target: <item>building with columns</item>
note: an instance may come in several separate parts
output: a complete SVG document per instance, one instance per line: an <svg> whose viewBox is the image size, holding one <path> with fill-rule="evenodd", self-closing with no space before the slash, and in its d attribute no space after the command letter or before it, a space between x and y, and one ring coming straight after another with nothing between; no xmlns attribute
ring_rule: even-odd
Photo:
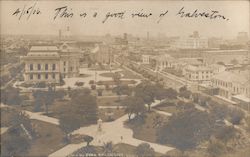
<svg viewBox="0 0 250 157"><path fill-rule="evenodd" d="M66 44L62 44L59 48L56 46L43 45L41 46L32 46L29 51L27 55L21 58L21 59L25 64L24 75L24 79L26 83L35 83L39 82L54 83L59 83L62 78L72 77L76 77L78 75L79 69L79 59L80 54L78 50L70 47Z"/></svg>

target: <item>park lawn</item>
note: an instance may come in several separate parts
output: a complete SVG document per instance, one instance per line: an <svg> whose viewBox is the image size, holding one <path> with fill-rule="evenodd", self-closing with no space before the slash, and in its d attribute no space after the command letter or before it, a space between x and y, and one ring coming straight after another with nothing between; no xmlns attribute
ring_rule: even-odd
<svg viewBox="0 0 250 157"><path fill-rule="evenodd" d="M1 108L1 127L9 127L11 124L11 120L13 116L17 111L16 111L13 109L12 109L5 107L6 108Z"/></svg>
<svg viewBox="0 0 250 157"><path fill-rule="evenodd" d="M32 120L32 124L35 125L36 131L38 133L38 137L32 142L31 147L28 152L27 155L32 157L35 156L47 156L52 153L58 150L66 145L63 141L64 134L58 126L49 123L36 120Z"/></svg>
<svg viewBox="0 0 250 157"><path fill-rule="evenodd" d="M154 108L158 110L163 111L174 114L179 112L179 109L177 108L177 104L176 106L178 100L174 100L176 99L172 100L167 100L166 102L162 102L162 103L155 107Z"/></svg>
<svg viewBox="0 0 250 157"><path fill-rule="evenodd" d="M157 130L157 126L155 126L155 121L156 117L160 117L161 118L163 123L166 123L164 122L168 121L168 117L154 112L151 112L147 113L145 118L144 119L144 123L134 123L132 119L131 122L126 122L126 126L133 130L133 137L137 139L150 142L157 143L157 134L156 136Z"/></svg>
<svg viewBox="0 0 250 157"><path fill-rule="evenodd" d="M124 78L129 79L142 79L142 76L141 76L130 71L125 69L122 70L124 71L118 72L124 75L123 79Z"/></svg>
<svg viewBox="0 0 250 157"><path fill-rule="evenodd" d="M59 116L65 113L67 109L66 107L68 106L69 101L65 100L62 101L58 100L53 103L53 104L49 106L49 114L46 116L57 118L61 117Z"/></svg>
<svg viewBox="0 0 250 157"><path fill-rule="evenodd" d="M120 109L122 108L118 109L114 108L116 109L106 108L104 109L98 109L98 117L104 121L104 122L108 122L113 121L123 116L124 114L125 116L125 109ZM108 114L111 113L113 114L109 116Z"/></svg>
<svg viewBox="0 0 250 157"><path fill-rule="evenodd" d="M113 80L109 80L107 81L99 81L98 80L97 85L110 85L108 86L116 85L116 84ZM126 85L133 84L131 85L136 84L136 81L134 80L121 80L121 85Z"/></svg>
<svg viewBox="0 0 250 157"><path fill-rule="evenodd" d="M179 111L176 106L158 106L154 108L157 109L161 111L163 111L174 114L179 112Z"/></svg>
<svg viewBox="0 0 250 157"><path fill-rule="evenodd" d="M101 76L106 77L111 77L111 79L114 75L114 73L112 72L107 72L105 73L98 74Z"/></svg>
<svg viewBox="0 0 250 157"><path fill-rule="evenodd" d="M121 104L120 100L119 102L119 97L118 96L116 97L97 97L97 102L98 106L120 106ZM121 97L120 97L121 100L125 98Z"/></svg>

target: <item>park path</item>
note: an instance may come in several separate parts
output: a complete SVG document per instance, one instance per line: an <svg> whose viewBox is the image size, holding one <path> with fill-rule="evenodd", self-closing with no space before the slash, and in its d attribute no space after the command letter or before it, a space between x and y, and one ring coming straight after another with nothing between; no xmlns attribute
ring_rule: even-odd
<svg viewBox="0 0 250 157"><path fill-rule="evenodd" d="M59 125L59 120L55 118L49 117L45 115L41 115L44 113L42 112L32 112L24 110L20 110L22 111L28 115L29 115L30 119L34 119L46 122L57 125ZM1 107L16 108L8 105L6 105L2 103L1 102Z"/></svg>
<svg viewBox="0 0 250 157"><path fill-rule="evenodd" d="M139 140L133 137L133 131L130 129L125 127L123 123L127 120L128 120L128 117L129 116L125 115L112 122L108 122L102 123L102 131L98 131L98 126L97 124L88 126L89 127L82 127L79 129L72 132L72 134L88 135L94 137L94 140L90 143L93 145L98 146L102 146L103 144L104 143L112 141L114 144L121 143L125 143L130 145L137 146L142 143L147 143L157 152L164 154L174 148L163 145L158 144L156 143L148 142L141 140ZM70 144L55 152L49 155L49 157L60 157L67 156L71 154L75 151L84 146L85 146L84 142L79 144ZM155 101L152 105L152 106L156 106L158 105L160 101ZM170 113L168 113L168 115L165 111L164 115L165 114L170 117Z"/></svg>

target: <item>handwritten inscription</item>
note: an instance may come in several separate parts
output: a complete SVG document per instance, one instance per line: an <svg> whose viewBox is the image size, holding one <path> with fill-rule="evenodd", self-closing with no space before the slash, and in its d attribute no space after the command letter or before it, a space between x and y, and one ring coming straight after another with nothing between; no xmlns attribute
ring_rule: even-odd
<svg viewBox="0 0 250 157"><path fill-rule="evenodd" d="M32 6L28 7L27 7L25 4L21 10L21 8L17 8L12 15L15 16L17 16L20 21L23 17L27 16L26 17L26 21L27 20L33 15L40 15L41 13L41 12L37 6L36 8L36 4L35 2Z"/></svg>
<svg viewBox="0 0 250 157"><path fill-rule="evenodd" d="M199 12L198 9L197 9L192 12L186 12L184 9L186 8L182 7L176 15L180 16L182 18L200 18L204 17L203 18L213 19L217 19L230 20L223 15L219 14L219 11L212 10L209 12Z"/></svg>
<svg viewBox="0 0 250 157"><path fill-rule="evenodd" d="M109 12L107 13L105 19L101 22L104 23L110 18L115 18L124 19L124 17L125 11L122 12L112 13Z"/></svg>
<svg viewBox="0 0 250 157"><path fill-rule="evenodd" d="M105 23L109 20L114 19L121 20L126 18L141 19L148 19L155 18L157 23L160 23L163 19L165 17L171 14L173 16L179 17L182 18L202 18L212 20L224 20L228 21L230 19L218 11L217 10L201 11L197 9L194 10L190 12L187 11L185 7L180 8L174 15L174 13L170 13L169 10L165 10L157 14L149 11L145 11L142 9L138 11L138 10L127 12L129 11L125 10L114 12L109 11L105 13L104 12L105 16L102 19L101 23ZM54 20L59 19L70 19L76 16L77 16L83 19L87 17L96 18L98 14L99 16L103 15L98 12L90 13L91 12L86 12L83 10L80 12L76 12L71 8L67 6L62 6L54 9L54 14L53 18ZM18 17L19 20L26 16L27 21L32 16L39 15L42 13L37 5L37 3L32 4L34 5L28 7L28 6L24 5L22 8L18 8L14 11L12 15Z"/></svg>
<svg viewBox="0 0 250 157"><path fill-rule="evenodd" d="M62 18L72 18L74 14L73 15L72 8L70 11L67 6L63 6L65 7L60 7L55 9L56 13L55 12L54 20L59 17Z"/></svg>

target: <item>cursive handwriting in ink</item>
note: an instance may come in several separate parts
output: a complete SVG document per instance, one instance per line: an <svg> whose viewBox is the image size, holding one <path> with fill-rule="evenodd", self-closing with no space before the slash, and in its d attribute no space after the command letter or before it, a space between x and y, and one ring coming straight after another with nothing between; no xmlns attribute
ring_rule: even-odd
<svg viewBox="0 0 250 157"><path fill-rule="evenodd" d="M20 20L23 18L21 17L27 16L26 20L27 20L29 19L31 15L37 15L41 14L41 10L40 12L39 8L36 8L36 3L33 3L35 4L29 7L26 7L26 5L23 6L22 10L19 8L18 7L12 15L13 16L19 16L18 19Z"/></svg>
<svg viewBox="0 0 250 157"><path fill-rule="evenodd" d="M124 17L125 11L121 12L113 13L108 12L105 17L105 19L101 22L104 23L110 18L115 18L124 19Z"/></svg>
<svg viewBox="0 0 250 157"><path fill-rule="evenodd" d="M159 20L156 22L159 23L162 19L168 12L168 10L165 12L160 14L159 16Z"/></svg>
<svg viewBox="0 0 250 157"><path fill-rule="evenodd" d="M153 15L152 13L143 13L143 9L140 10L142 11L135 13L130 14L132 15L132 18L137 17L147 18Z"/></svg>
<svg viewBox="0 0 250 157"><path fill-rule="evenodd" d="M219 14L219 11L212 10L209 12L199 12L197 8L195 11L191 12L186 12L184 11L184 7L182 7L176 15L181 17L182 18L197 18L202 17L210 19L215 19L230 20L223 15Z"/></svg>
<svg viewBox="0 0 250 157"><path fill-rule="evenodd" d="M69 10L67 6L63 6L65 7L60 7L55 9L56 13L55 12L54 21L57 17L64 18L72 18L74 14L73 15L72 9Z"/></svg>

